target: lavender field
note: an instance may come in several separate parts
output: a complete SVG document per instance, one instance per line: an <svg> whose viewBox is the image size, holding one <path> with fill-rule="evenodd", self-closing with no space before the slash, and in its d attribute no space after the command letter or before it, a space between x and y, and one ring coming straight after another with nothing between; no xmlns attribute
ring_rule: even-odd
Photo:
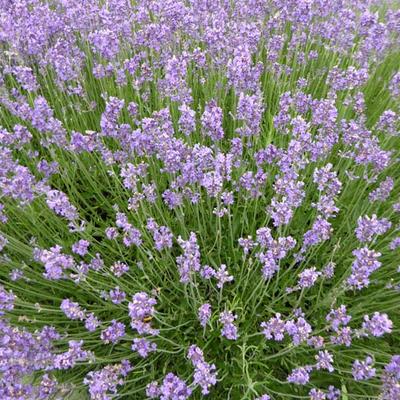
<svg viewBox="0 0 400 400"><path fill-rule="evenodd" d="M214 399L219 400L400 400L400 0L0 0L0 400Z"/></svg>

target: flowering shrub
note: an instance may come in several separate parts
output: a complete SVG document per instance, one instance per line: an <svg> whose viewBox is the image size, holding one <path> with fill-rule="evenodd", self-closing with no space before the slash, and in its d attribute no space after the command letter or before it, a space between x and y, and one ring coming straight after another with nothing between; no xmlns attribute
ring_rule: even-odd
<svg viewBox="0 0 400 400"><path fill-rule="evenodd" d="M141 399L182 400L192 398L267 400L290 399L334 400L343 399L400 400L399 280L400 90L400 7L395 1L333 0L97 0L0 0L0 254L0 399Z"/></svg>

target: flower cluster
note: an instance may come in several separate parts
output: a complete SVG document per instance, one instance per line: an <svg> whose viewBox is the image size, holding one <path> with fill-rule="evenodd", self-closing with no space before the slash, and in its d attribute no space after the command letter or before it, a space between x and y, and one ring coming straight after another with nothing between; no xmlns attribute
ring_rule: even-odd
<svg viewBox="0 0 400 400"><path fill-rule="evenodd" d="M398 306L400 293L400 201L399 197L400 123L400 13L397 1L385 0L106 0L0 0L0 399L14 400L88 398L95 400L152 398L161 400L210 399L276 400L295 397L316 400L337 400L342 398L400 399L400 351Z"/></svg>

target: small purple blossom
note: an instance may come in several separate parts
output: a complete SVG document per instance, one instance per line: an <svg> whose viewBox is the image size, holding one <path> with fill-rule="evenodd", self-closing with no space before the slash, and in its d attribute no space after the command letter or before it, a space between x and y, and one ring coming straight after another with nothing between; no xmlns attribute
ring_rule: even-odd
<svg viewBox="0 0 400 400"><path fill-rule="evenodd" d="M366 216L364 217L359 217L358 221L358 225L355 231L358 240L363 243L369 242L377 235L381 235L385 233L391 226L391 222L385 218L379 220L374 213L371 217Z"/></svg>
<svg viewBox="0 0 400 400"><path fill-rule="evenodd" d="M314 389L311 389L309 393L310 399L311 400L325 400L327 399L326 395L322 390L313 388Z"/></svg>
<svg viewBox="0 0 400 400"><path fill-rule="evenodd" d="M125 325L122 323L115 320L111 320L111 325L102 331L100 337L103 342L107 344L110 343L114 344L119 342L122 337L125 336Z"/></svg>
<svg viewBox="0 0 400 400"><path fill-rule="evenodd" d="M310 377L309 373L313 370L311 366L306 366L304 367L300 367L293 370L287 378L287 382L292 383L298 385L305 385L309 382L310 378Z"/></svg>
<svg viewBox="0 0 400 400"><path fill-rule="evenodd" d="M217 285L218 288L221 289L223 288L224 284L230 282L234 280L234 277L228 273L227 268L228 267L224 264L221 264L220 268L216 271L215 276L218 282Z"/></svg>
<svg viewBox="0 0 400 400"><path fill-rule="evenodd" d="M329 372L333 372L334 368L332 364L333 360L333 356L327 351L325 350L323 351L319 351L315 358L317 362L316 365L316 369L320 370L321 369L325 369L329 371Z"/></svg>
<svg viewBox="0 0 400 400"><path fill-rule="evenodd" d="M61 303L60 307L61 309L68 318L72 320L81 320L85 319L85 312L77 302L73 302L69 299L64 299Z"/></svg>
<svg viewBox="0 0 400 400"><path fill-rule="evenodd" d="M81 239L77 242L73 244L72 249L73 252L81 256L85 256L88 252L88 248L90 244L89 241Z"/></svg>
<svg viewBox="0 0 400 400"><path fill-rule="evenodd" d="M205 327L209 321L211 316L211 306L209 303L205 303L199 307L198 312L198 317L201 326Z"/></svg>
<svg viewBox="0 0 400 400"><path fill-rule="evenodd" d="M238 337L237 327L234 325L234 321L237 319L237 315L236 315L229 311L225 311L220 313L219 321L223 326L222 330L221 331L221 335L225 337L230 340L236 340Z"/></svg>
<svg viewBox="0 0 400 400"><path fill-rule="evenodd" d="M370 379L375 376L376 370L376 369L372 367L373 363L373 360L369 355L364 361L356 360L353 362L352 369L352 374L355 380L358 381L366 380Z"/></svg>
<svg viewBox="0 0 400 400"><path fill-rule="evenodd" d="M111 272L117 277L120 277L129 271L129 266L123 262L117 261L110 267Z"/></svg>
<svg viewBox="0 0 400 400"><path fill-rule="evenodd" d="M135 338L131 347L132 351L137 351L139 355L143 358L145 358L152 352L156 351L157 347L156 343L152 342L145 338Z"/></svg>
<svg viewBox="0 0 400 400"><path fill-rule="evenodd" d="M281 319L281 315L282 314L278 313L267 322L262 322L261 324L261 328L263 328L262 334L263 333L266 339L273 339L276 341L281 341L284 339L284 335L286 330L286 322Z"/></svg>
<svg viewBox="0 0 400 400"><path fill-rule="evenodd" d="M391 333L393 325L392 321L389 319L387 314L382 314L376 311L371 318L367 315L364 316L364 321L362 325L363 329L369 334L376 337L380 337L387 333Z"/></svg>
<svg viewBox="0 0 400 400"><path fill-rule="evenodd" d="M168 373L165 377L160 387L160 400L185 400L189 398L192 392L185 382L178 377L172 373Z"/></svg>

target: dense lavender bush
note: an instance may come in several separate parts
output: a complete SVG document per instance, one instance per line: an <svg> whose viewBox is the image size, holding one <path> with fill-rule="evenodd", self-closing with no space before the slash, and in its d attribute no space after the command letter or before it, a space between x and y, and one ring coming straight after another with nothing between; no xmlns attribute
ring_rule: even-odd
<svg viewBox="0 0 400 400"><path fill-rule="evenodd" d="M399 228L400 146L400 3L386 0L0 0L0 346L0 399L143 399L180 400L190 398L262 400L295 399L330 400L369 399L400 400Z"/></svg>

